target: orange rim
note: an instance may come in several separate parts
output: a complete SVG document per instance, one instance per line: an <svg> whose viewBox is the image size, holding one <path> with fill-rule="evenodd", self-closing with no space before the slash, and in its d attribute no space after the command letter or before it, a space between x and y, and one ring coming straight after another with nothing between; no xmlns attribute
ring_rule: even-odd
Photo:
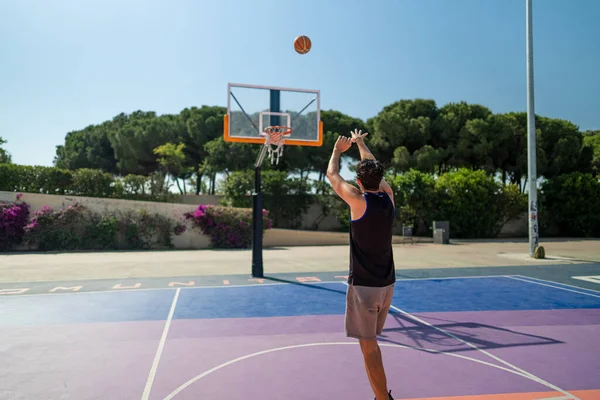
<svg viewBox="0 0 600 400"><path fill-rule="evenodd" d="M265 134L272 136L279 137L283 137L291 135L292 131L294 130L290 127L284 126L268 126L265 130Z"/></svg>

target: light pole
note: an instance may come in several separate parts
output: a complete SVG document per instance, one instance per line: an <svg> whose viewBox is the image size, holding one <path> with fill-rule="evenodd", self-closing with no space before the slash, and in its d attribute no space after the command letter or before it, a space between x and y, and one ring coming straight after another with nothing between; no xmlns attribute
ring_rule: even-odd
<svg viewBox="0 0 600 400"><path fill-rule="evenodd" d="M539 241L538 210L537 192L536 147L536 133L535 118L534 95L533 51L532 7L532 0L526 0L526 28L527 32L526 45L527 67L527 134L528 156L528 195L529 199L528 206L529 236L529 255L533 258L535 250L538 245Z"/></svg>

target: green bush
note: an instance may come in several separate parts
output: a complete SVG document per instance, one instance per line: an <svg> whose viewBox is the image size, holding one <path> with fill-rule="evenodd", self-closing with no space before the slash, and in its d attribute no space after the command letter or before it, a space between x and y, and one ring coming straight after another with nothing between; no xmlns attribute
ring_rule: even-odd
<svg viewBox="0 0 600 400"><path fill-rule="evenodd" d="M98 170L84 168L73 171L73 181L71 189L73 195L83 196L104 198L113 196L115 192L115 179L111 174Z"/></svg>
<svg viewBox="0 0 600 400"><path fill-rule="evenodd" d="M596 237L600 236L600 181L591 175L577 172L558 176L543 183L541 190L539 215L541 219L540 224L542 230L548 230L554 227L558 229L558 235L573 236Z"/></svg>
<svg viewBox="0 0 600 400"><path fill-rule="evenodd" d="M269 210L274 226L278 227L297 228L302 224L302 214L306 212L310 206L312 199L310 194L311 186L307 179L289 178L287 171L279 171L267 170L262 172L262 176L263 208ZM251 194L254 189L254 171L239 171L233 173L226 179L223 189L225 197L222 204L234 207L249 208L253 205Z"/></svg>
<svg viewBox="0 0 600 400"><path fill-rule="evenodd" d="M340 225L340 231L347 232L349 231L350 225L351 215L349 206L336 194L330 184L326 182L316 182L315 185L316 190L319 194L315 196L315 201L321 208L322 215L315 222L315 230L322 219L328 216L332 216L336 218Z"/></svg>
<svg viewBox="0 0 600 400"><path fill-rule="evenodd" d="M68 192L72 183L72 171L52 167L36 166L26 166L14 164L0 164L0 190L6 191L51 194L64 194Z"/></svg>
<svg viewBox="0 0 600 400"><path fill-rule="evenodd" d="M515 214L519 208L523 206L522 197L516 195L512 187L507 189L482 170L459 169L458 171L444 174L436 181L436 190L439 201L436 219L450 221L451 236L459 238L477 238L496 237L500 232L504 224L510 216ZM526 207L521 208L525 211Z"/></svg>
<svg viewBox="0 0 600 400"><path fill-rule="evenodd" d="M118 243L125 243L121 248L132 249L167 249L173 247L172 236L181 234L184 230L182 224L159 214L151 214L144 210L130 211L113 214L117 220Z"/></svg>
<svg viewBox="0 0 600 400"><path fill-rule="evenodd" d="M503 217L501 221L502 226L508 222L517 218L527 211L528 203L528 194L522 193L519 186L514 184L510 184L503 187L502 188L503 197L502 202L504 209Z"/></svg>
<svg viewBox="0 0 600 400"><path fill-rule="evenodd" d="M437 208L436 180L429 174L412 169L402 175L390 176L386 178L394 193L394 199L396 207L396 213L398 222L403 226L409 226L413 228L413 234L418 235L430 235L432 228L432 222L435 218Z"/></svg>
<svg viewBox="0 0 600 400"><path fill-rule="evenodd" d="M394 192L398 222L404 226L412 226L414 234L430 236L432 232L432 221L437 220L449 220L452 237L496 237L504 225L510 220L516 218L527 210L527 196L520 192L519 186L513 185L504 186L482 171L464 169L444 174L437 180L429 174L412 169L401 175L391 176L387 179Z"/></svg>
<svg viewBox="0 0 600 400"><path fill-rule="evenodd" d="M136 175L130 175L120 178L100 170L90 169L67 170L54 167L36 166L28 166L12 164L0 164L0 191L82 196L104 198L115 198L146 201L173 202L179 197L175 194L153 186L151 177Z"/></svg>

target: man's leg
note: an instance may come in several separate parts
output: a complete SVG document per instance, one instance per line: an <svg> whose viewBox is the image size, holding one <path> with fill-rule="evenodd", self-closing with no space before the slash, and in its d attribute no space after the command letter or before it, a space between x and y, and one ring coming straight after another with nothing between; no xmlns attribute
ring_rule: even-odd
<svg viewBox="0 0 600 400"><path fill-rule="evenodd" d="M385 373L383 368L381 352L378 344L376 340L380 330L381 319L380 312L385 305L387 291L383 288L356 286L350 285L348 288L346 302L346 332L347 336L358 339L361 349L368 378L377 400L389 400Z"/></svg>
<svg viewBox="0 0 600 400"><path fill-rule="evenodd" d="M387 387L387 382L382 360L382 356L380 348L376 340L365 340L359 339L360 345L364 360L366 371L373 390L376 396L376 400L388 400L389 398Z"/></svg>

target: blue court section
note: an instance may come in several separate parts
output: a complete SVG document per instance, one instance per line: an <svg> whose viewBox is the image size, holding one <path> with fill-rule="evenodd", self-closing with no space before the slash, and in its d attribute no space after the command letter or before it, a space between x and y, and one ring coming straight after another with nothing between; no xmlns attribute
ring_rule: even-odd
<svg viewBox="0 0 600 400"><path fill-rule="evenodd" d="M462 278L420 280L403 280L397 281L393 305L409 313L422 312L512 310L534 310L600 308L600 295L596 292L585 291L547 283L543 285L504 277ZM228 318L246 318L259 317L344 314L346 286L342 282L313 284L266 284L253 286L231 287L182 288L173 319ZM175 294L175 289L115 292L20 296L0 298L0 325L45 325L50 324L166 320Z"/></svg>
<svg viewBox="0 0 600 400"><path fill-rule="evenodd" d="M394 295L393 304L407 312L434 312L467 311L518 310L536 310L596 308L600 308L600 297L594 297L584 293L578 293L506 277L490 277L488 278L467 278L428 280L409 280L398 282Z"/></svg>
<svg viewBox="0 0 600 400"><path fill-rule="evenodd" d="M303 285L299 284L288 284L261 286L251 286L231 288L208 288L200 290L188 289L182 290L175 314L173 319L264 317L312 315L320 315L343 314L345 310L346 285L339 283L330 283Z"/></svg>
<svg viewBox="0 0 600 400"><path fill-rule="evenodd" d="M166 320L172 303L174 290L145 290L143 291L105 292L73 294L17 296L0 298L0 325L16 325L80 323L97 322L115 322L157 320Z"/></svg>

